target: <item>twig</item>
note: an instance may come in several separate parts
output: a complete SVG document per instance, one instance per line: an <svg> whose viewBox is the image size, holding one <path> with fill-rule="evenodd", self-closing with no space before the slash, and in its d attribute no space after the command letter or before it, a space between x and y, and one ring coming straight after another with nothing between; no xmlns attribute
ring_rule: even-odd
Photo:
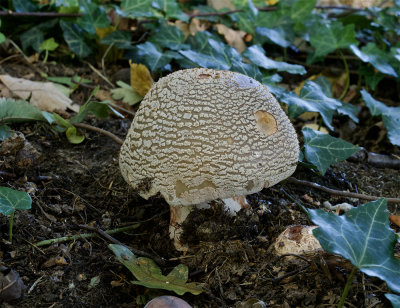
<svg viewBox="0 0 400 308"><path fill-rule="evenodd" d="M96 232L103 237L109 241L116 244L124 246L130 249L134 254L145 257L150 258L158 264L161 265L165 265L166 263L164 259L158 257L151 254L126 245L125 245L113 237L108 233L100 228L96 227L93 227L85 225L79 225L79 227L87 230Z"/></svg>
<svg viewBox="0 0 400 308"><path fill-rule="evenodd" d="M86 62L91 69L105 81L113 88L115 88L115 87L111 81L110 82L106 76L105 76L91 64L88 62Z"/></svg>
<svg viewBox="0 0 400 308"><path fill-rule="evenodd" d="M48 12L20 12L4 11L0 11L0 16L19 17L46 17L50 18L67 17L82 17L83 15L84 14L78 13L68 13Z"/></svg>
<svg viewBox="0 0 400 308"><path fill-rule="evenodd" d="M106 136L112 139L117 143L121 145L123 144L123 140L118 137L112 133L103 129L87 124L81 123L73 123L74 126L78 128L81 128L96 132L97 132Z"/></svg>
<svg viewBox="0 0 400 308"><path fill-rule="evenodd" d="M299 180L293 177L289 177L286 182L292 183L298 185L306 186L318 189L325 192L329 193L333 195L341 196L351 198L355 198L373 201L382 198L382 197L366 195L362 194L343 191L341 191L329 188L316 183L306 181L302 180ZM400 203L400 198L386 198L387 202L390 203Z"/></svg>
<svg viewBox="0 0 400 308"><path fill-rule="evenodd" d="M190 17L188 18L202 17L206 17L217 16L221 17L232 14L237 13L243 12L243 10L241 9L237 9L233 10L230 10L222 12L202 13L204 12L192 13L185 13ZM365 9L360 8L355 8L348 6L316 6L313 8L318 9L327 10L332 9L348 11L361 11ZM260 11L274 11L278 8L276 6L272 6L270 7L262 7L256 8Z"/></svg>
<svg viewBox="0 0 400 308"><path fill-rule="evenodd" d="M380 154L369 152L364 148L361 148L360 150L347 159L348 160L352 162L361 162L369 164L373 166L381 168L400 169L400 159L394 155L392 156Z"/></svg>
<svg viewBox="0 0 400 308"><path fill-rule="evenodd" d="M38 247L45 246L53 244L58 243L75 240L82 238L89 238L94 237L98 234L94 233L83 233L85 234L80 234L76 235L57 238L49 239L50 240L45 240L35 243L34 245ZM140 224L135 224L133 225L115 229L104 231L109 234L113 234L127 231L133 229L137 228Z"/></svg>

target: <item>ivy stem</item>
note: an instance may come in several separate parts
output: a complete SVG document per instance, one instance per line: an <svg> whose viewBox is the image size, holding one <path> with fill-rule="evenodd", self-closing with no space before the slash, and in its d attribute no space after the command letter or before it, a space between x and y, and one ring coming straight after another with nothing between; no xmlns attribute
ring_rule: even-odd
<svg viewBox="0 0 400 308"><path fill-rule="evenodd" d="M343 53L339 49L339 52L344 64L346 76L346 80L345 87L342 93L338 99L338 100L342 100L343 98L346 94L348 90L350 82L350 75L347 61Z"/></svg>
<svg viewBox="0 0 400 308"><path fill-rule="evenodd" d="M353 277L355 274L357 270L357 267L353 267L353 268L348 278L344 289L339 303L337 307L340 308L342 308L344 304L346 298L348 294Z"/></svg>
<svg viewBox="0 0 400 308"><path fill-rule="evenodd" d="M13 212L10 217L9 230L9 241L11 244L12 240L12 236L13 224L14 216L15 212Z"/></svg>

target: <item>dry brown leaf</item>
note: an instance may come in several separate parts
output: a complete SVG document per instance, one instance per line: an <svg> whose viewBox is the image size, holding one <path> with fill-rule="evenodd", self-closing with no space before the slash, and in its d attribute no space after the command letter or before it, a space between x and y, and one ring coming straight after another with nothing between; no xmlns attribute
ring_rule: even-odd
<svg viewBox="0 0 400 308"><path fill-rule="evenodd" d="M398 215L391 215L390 214L389 219L391 222L399 227L400 227L400 216Z"/></svg>
<svg viewBox="0 0 400 308"><path fill-rule="evenodd" d="M8 75L0 75L0 81L15 95L25 100L30 99L30 103L45 111L52 112L57 110L64 111L68 108L76 112L79 112L79 105L73 103L71 99L70 99L57 89L53 83L49 82L37 82L19 78L15 78Z"/></svg>
<svg viewBox="0 0 400 308"><path fill-rule="evenodd" d="M197 32L201 32L206 30L210 27L211 23L205 20L201 20L194 18L193 18L190 23L189 26L189 31L191 35L195 35Z"/></svg>
<svg viewBox="0 0 400 308"><path fill-rule="evenodd" d="M224 35L226 41L229 45L233 47L240 53L242 53L247 47L243 39L245 37L246 33L247 32L241 31L237 31L230 28L225 25L221 24L217 24L216 26L219 34Z"/></svg>
<svg viewBox="0 0 400 308"><path fill-rule="evenodd" d="M176 20L173 24L184 33L185 39L189 36L190 33L189 28L189 24L183 22L179 20Z"/></svg>
<svg viewBox="0 0 400 308"><path fill-rule="evenodd" d="M228 8L232 10L235 9L235 6L233 5L231 0L207 0L207 5L217 10L223 9L224 8Z"/></svg>
<svg viewBox="0 0 400 308"><path fill-rule="evenodd" d="M149 71L146 66L142 65L144 64L139 64L133 63L129 60L130 68L130 83L133 90L142 96L145 96L151 87L153 83L153 81Z"/></svg>

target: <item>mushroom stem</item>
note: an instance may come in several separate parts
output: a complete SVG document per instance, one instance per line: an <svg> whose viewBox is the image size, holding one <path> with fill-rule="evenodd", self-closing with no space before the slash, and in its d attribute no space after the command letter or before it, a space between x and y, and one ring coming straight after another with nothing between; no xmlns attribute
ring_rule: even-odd
<svg viewBox="0 0 400 308"><path fill-rule="evenodd" d="M172 239L175 247L178 251L187 251L188 247L184 244L182 242L180 238L183 232L182 225L190 213L194 208L209 208L209 204L205 202L200 204L195 205L183 206L170 206L170 222L169 231L170 239Z"/></svg>
<svg viewBox="0 0 400 308"><path fill-rule="evenodd" d="M223 199L221 200L223 201L225 205L225 209L229 214L233 216L243 208L249 208L250 206L247 201L246 198L247 197L243 195L241 196L235 196L231 198Z"/></svg>

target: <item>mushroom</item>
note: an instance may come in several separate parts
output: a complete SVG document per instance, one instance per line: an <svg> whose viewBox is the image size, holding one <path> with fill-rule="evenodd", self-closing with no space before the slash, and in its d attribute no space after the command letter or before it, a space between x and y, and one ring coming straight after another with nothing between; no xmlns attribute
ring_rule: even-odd
<svg viewBox="0 0 400 308"><path fill-rule="evenodd" d="M121 149L119 164L123 177L145 200L159 192L170 206L171 212L170 236L174 238L176 248L182 249L179 239L180 233L179 226L189 213L193 206L219 198L224 199L255 193L265 188L272 186L290 176L295 170L299 154L297 135L290 121L278 103L265 86L253 79L240 73L199 68L176 71L162 78L154 84L144 98L137 112Z"/></svg>
<svg viewBox="0 0 400 308"><path fill-rule="evenodd" d="M173 296L160 296L153 299L149 302L148 302L144 308L193 308L187 302L177 297Z"/></svg>

